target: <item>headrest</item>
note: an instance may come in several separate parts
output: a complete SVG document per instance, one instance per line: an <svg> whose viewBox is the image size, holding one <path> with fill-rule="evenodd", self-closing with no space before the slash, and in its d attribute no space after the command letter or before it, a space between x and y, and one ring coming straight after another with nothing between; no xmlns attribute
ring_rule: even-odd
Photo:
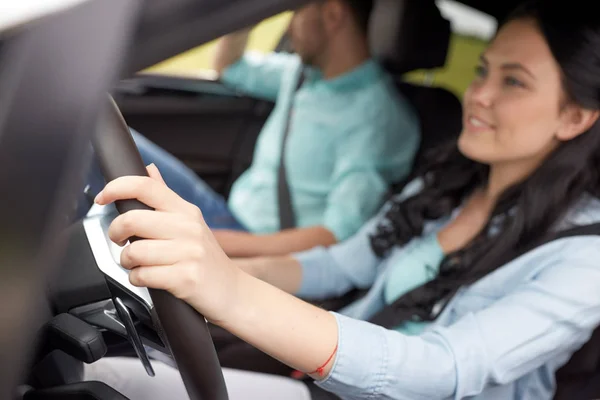
<svg viewBox="0 0 600 400"><path fill-rule="evenodd" d="M403 82L401 78L397 78L396 83L397 90L413 105L419 119L421 134L421 141L413 165L413 172L421 174L428 165L427 159L431 150L445 143L457 140L462 128L462 107L461 102L455 94L441 87L430 87Z"/></svg>
<svg viewBox="0 0 600 400"><path fill-rule="evenodd" d="M376 0L369 22L369 38L371 53L392 73L399 74L418 69L430 69L445 66L451 35L450 22L444 18L433 0Z"/></svg>

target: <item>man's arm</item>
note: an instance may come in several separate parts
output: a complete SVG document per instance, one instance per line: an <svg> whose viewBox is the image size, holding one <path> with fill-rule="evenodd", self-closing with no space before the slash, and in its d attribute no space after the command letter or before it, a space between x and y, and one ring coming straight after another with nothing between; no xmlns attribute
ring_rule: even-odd
<svg viewBox="0 0 600 400"><path fill-rule="evenodd" d="M337 156L332 178L332 186L328 196L323 225L312 227L291 229L271 234L261 235L235 231L215 231L214 234L222 247L230 257L248 257L285 255L319 246L330 246L351 236L360 229L363 224L377 212L388 189L389 179L383 176L393 173L400 179L408 175L418 142L418 134L401 135L391 129L388 122L384 117L371 123L353 126L340 136L336 150Z"/></svg>
<svg viewBox="0 0 600 400"><path fill-rule="evenodd" d="M338 242L333 233L323 226L317 226L313 227L291 229L271 234L260 235L243 232L223 230L213 231L219 243L230 257L245 257L268 256L285 255L319 246L330 246Z"/></svg>
<svg viewBox="0 0 600 400"><path fill-rule="evenodd" d="M250 96L272 101L276 101L284 74L287 69L293 66L299 67L300 63L298 57L285 53L273 53L264 54L254 51L246 51L248 40L253 27L242 30L222 37L217 43L213 67L217 73L219 80L228 86L246 94Z"/></svg>
<svg viewBox="0 0 600 400"><path fill-rule="evenodd" d="M214 68L220 77L226 68L240 60L246 47L252 27L239 31L222 37L218 42L216 48L216 53L214 61Z"/></svg>
<svg viewBox="0 0 600 400"><path fill-rule="evenodd" d="M319 247L285 256L271 256L233 259L237 266L248 274L279 288L284 291L302 298L308 298L317 300L341 296L354 288L367 288L373 285L377 275L377 268L381 261L371 250L370 237L380 222L381 215L377 215L364 225L362 229L350 238L329 248ZM421 189L419 185L412 184L408 186L402 194L408 196Z"/></svg>
<svg viewBox="0 0 600 400"><path fill-rule="evenodd" d="M291 294L297 293L300 288L302 281L302 267L299 261L295 258L291 256L272 256L270 257L238 258L233 260L239 268L252 276L279 288L284 291Z"/></svg>

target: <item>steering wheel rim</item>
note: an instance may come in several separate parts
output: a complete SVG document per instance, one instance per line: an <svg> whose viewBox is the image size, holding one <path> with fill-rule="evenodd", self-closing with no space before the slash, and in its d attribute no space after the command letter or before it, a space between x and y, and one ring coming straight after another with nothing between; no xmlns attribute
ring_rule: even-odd
<svg viewBox="0 0 600 400"><path fill-rule="evenodd" d="M170 350L178 367L189 396L191 400L227 400L228 396L221 368L205 318L188 304L163 290L149 289L154 306L152 314L158 332L165 344ZM100 120L100 125L92 137L92 143L103 174L106 180L110 181L122 176L136 175L147 176L147 171L126 123L116 103L110 97L110 103ZM137 209L150 209L148 206L136 200L128 200L115 203L120 214Z"/></svg>

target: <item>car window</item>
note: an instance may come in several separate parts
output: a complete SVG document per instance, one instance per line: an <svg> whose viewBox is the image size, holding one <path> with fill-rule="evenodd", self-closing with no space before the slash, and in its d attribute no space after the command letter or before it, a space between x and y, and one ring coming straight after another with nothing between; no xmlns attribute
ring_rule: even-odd
<svg viewBox="0 0 600 400"><path fill-rule="evenodd" d="M452 0L437 0L436 2L443 16L451 22L453 34L451 40L447 63L445 67L429 71L415 71L406 75L407 81L419 83L423 82L447 88L461 98L464 92L474 77L477 63L480 55L495 33L497 26L497 21L491 16ZM197 76L200 70L211 70L215 46L214 41L183 53L148 69L148 72L190 76ZM265 20L256 26L251 35L248 48L255 51L267 52L274 51L284 34L292 16L292 12L286 12Z"/></svg>
<svg viewBox="0 0 600 400"><path fill-rule="evenodd" d="M211 70L216 41L212 41L196 48L192 49L147 69L143 72L162 73L184 76L198 75L199 70ZM292 16L292 12L285 12L267 19L258 24L253 30L250 37L247 49L264 52L269 52L275 49L285 32Z"/></svg>

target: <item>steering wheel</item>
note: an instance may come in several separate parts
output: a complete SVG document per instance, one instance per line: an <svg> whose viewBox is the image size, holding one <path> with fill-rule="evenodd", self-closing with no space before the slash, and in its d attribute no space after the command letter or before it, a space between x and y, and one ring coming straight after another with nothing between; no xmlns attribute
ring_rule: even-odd
<svg viewBox="0 0 600 400"><path fill-rule="evenodd" d="M170 350L177 364L190 399L228 400L228 396L221 368L205 318L186 303L163 290L149 289L153 305L152 314L154 325L164 343ZM147 176L146 169L128 128L118 107L111 97L109 106L100 122L101 126L93 136L92 142L102 171L106 180L110 181L122 176L136 175ZM124 213L131 210L151 209L137 200L128 200L115 203L118 213ZM137 238L130 238L131 242Z"/></svg>

